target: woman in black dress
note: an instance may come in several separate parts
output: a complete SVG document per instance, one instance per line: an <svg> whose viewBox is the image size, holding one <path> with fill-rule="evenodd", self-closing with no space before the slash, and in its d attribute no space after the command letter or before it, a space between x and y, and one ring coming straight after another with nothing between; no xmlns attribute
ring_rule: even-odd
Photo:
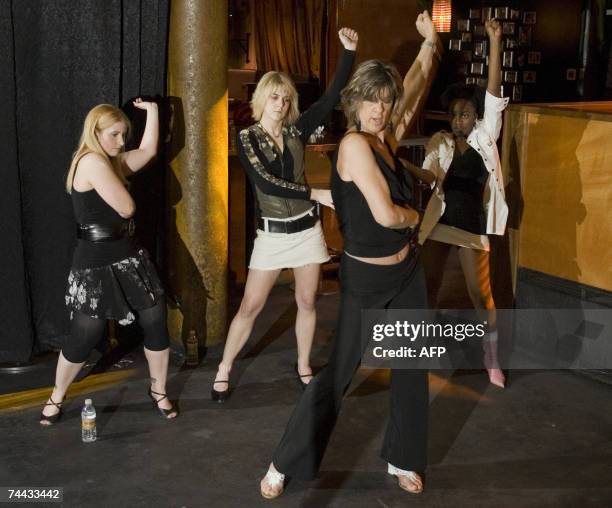
<svg viewBox="0 0 612 508"><path fill-rule="evenodd" d="M87 114L78 148L73 157L65 186L71 197L77 222L76 229L78 241L74 254L65 298L71 317L71 336L59 354L54 388L40 416L40 424L46 426L54 424L62 415L62 405L66 391L79 372L93 348L102 337L108 319L117 320L121 326L137 320L144 331L144 350L149 366L151 381L148 396L164 418L172 419L178 414L165 394L169 355L169 339L166 322L166 307L163 288L147 252L136 244L133 237L135 204L126 187L128 176L146 166L156 156L159 133L158 111L156 103L136 99L133 104L136 108L147 111L146 127L139 148L124 152L124 147L130 124L122 110L104 103L95 107Z"/></svg>

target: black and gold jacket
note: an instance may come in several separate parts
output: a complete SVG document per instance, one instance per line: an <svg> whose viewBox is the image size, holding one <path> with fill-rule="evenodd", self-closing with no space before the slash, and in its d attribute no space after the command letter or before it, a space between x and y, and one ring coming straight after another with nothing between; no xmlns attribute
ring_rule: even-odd
<svg viewBox="0 0 612 508"><path fill-rule="evenodd" d="M282 219L300 214L310 209L314 204L309 200L310 189L306 183L304 172L304 147L308 138L317 127L322 124L339 100L340 92L347 82L350 75L355 53L344 49L336 70L333 81L322 97L299 117L295 124L283 127L283 140L284 150L281 152L260 124L255 124L239 133L237 145L238 155L255 191L258 207L258 216Z"/></svg>

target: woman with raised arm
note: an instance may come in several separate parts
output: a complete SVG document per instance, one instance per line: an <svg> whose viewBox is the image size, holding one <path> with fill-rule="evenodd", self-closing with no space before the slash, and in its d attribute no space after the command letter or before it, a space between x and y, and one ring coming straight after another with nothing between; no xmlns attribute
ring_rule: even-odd
<svg viewBox="0 0 612 508"><path fill-rule="evenodd" d="M295 325L297 348L296 376L303 389L311 379L310 356L316 323L315 302L321 263L330 260L319 220L318 204L333 207L330 190L310 188L306 183L304 173L304 147L309 137L331 112L339 100L341 90L349 79L359 35L354 30L343 28L338 33L344 49L332 82L323 96L304 113L299 114L297 92L291 79L285 73L273 71L266 73L259 81L251 102L253 117L257 123L240 132L237 147L239 157L253 187L257 202L257 235L252 253L243 297L239 309L230 326L222 358L212 387L211 396L214 401L224 402L230 394L229 379L234 360L247 342L257 316L262 309L282 268L292 268L295 281L295 297L298 310Z"/></svg>
<svg viewBox="0 0 612 508"><path fill-rule="evenodd" d="M496 309L491 290L489 267L489 235L504 235L508 210L505 200L501 165L497 145L502 123L502 113L509 99L501 97L501 67L500 58L502 29L500 21L492 20L485 23L490 43L487 92L476 86L454 85L444 92L442 99L449 112L451 132L442 131L435 134L427 146L423 169L428 173L434 191L426 209L419 234L419 243L424 244L423 261L429 283L430 306L435 307L438 293L442 280L444 266L451 247L457 250L470 298L475 308L487 312L490 332L483 342L485 364L491 384L504 388L505 378L497 359Z"/></svg>
<svg viewBox="0 0 612 508"><path fill-rule="evenodd" d="M162 286L147 252L136 244L133 237L135 204L126 187L128 176L146 166L156 155L159 135L158 110L156 103L136 99L132 105L147 112L146 126L139 148L124 152L124 145L131 124L122 110L104 103L95 107L87 114L78 149L73 156L65 187L71 195L76 221L77 244L74 254L65 298L71 317L71 336L59 354L54 388L40 416L40 425L47 426L56 423L62 415L62 404L68 388L77 375L94 347L102 338L108 319L115 319L123 326L137 320L144 331L144 349L151 377L148 393L154 406L164 418L172 419L178 414L166 396L166 384L169 356L169 339L166 322L166 305Z"/></svg>
<svg viewBox="0 0 612 508"><path fill-rule="evenodd" d="M426 294L424 276L411 244L420 216L412 206L413 190L412 179L395 154L398 140L409 128L434 72L439 41L427 10L418 16L416 27L425 40L403 83L395 67L377 60L366 61L359 66L342 94L342 103L349 129L342 141L332 169L332 194L344 242L344 251L340 266L341 300L336 334L329 362L311 382L299 400L260 486L262 497L275 498L283 492L285 475L310 480L317 473L339 413L343 396L360 364L366 343L361 342L361 309L426 308ZM421 475L426 466L428 391L427 372L423 370L392 370L390 415L381 455L388 463L388 472L398 477L400 487L412 493L420 493L423 487Z"/></svg>

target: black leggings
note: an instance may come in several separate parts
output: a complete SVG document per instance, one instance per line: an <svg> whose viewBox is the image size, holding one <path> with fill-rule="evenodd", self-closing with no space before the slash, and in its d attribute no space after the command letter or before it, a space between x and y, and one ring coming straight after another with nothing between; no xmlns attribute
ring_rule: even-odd
<svg viewBox="0 0 612 508"><path fill-rule="evenodd" d="M107 319L97 319L78 311L73 314L70 338L62 350L62 354L71 363L82 363L86 361L91 351L102 338L106 324ZM147 349L153 351L161 351L169 348L169 338L167 328L167 313L165 299L161 297L155 306L137 311L138 324L144 329L144 344Z"/></svg>
<svg viewBox="0 0 612 508"><path fill-rule="evenodd" d="M367 342L361 343L361 309L419 309L427 307L425 280L420 262L411 257L396 265L384 266L368 264L344 255L341 264L341 276L342 290L337 332L332 353L329 362L309 384L299 400L282 438L273 456L273 464L280 473L304 479L312 479L317 473L340 410L343 396L360 364ZM387 462L401 469L422 472L426 468L427 438L428 389L427 370L396 369L391 371L390 402L390 416L384 439L381 455Z"/></svg>

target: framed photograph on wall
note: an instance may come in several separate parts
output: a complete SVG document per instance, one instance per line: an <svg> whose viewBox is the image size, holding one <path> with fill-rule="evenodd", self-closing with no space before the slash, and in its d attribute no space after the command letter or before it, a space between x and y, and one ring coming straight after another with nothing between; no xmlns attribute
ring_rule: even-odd
<svg viewBox="0 0 612 508"><path fill-rule="evenodd" d="M515 23L513 22L504 22L502 25L502 33L505 35L513 35L515 32Z"/></svg>
<svg viewBox="0 0 612 508"><path fill-rule="evenodd" d="M568 68L566 71L566 80L571 81L575 81L576 79L577 73L575 68Z"/></svg>
<svg viewBox="0 0 612 508"><path fill-rule="evenodd" d="M536 83L536 79L537 79L536 75L536 71L523 71L523 83Z"/></svg>
<svg viewBox="0 0 612 508"><path fill-rule="evenodd" d="M474 77L466 77L465 80L466 85L472 85L476 83L476 78Z"/></svg>
<svg viewBox="0 0 612 508"><path fill-rule="evenodd" d="M515 85L513 86L512 95L512 99L513 101L518 102L522 101L522 85Z"/></svg>
<svg viewBox="0 0 612 508"><path fill-rule="evenodd" d="M496 7L494 11L494 17L498 19L499 20L504 20L509 18L509 11L510 11L509 7Z"/></svg>
<svg viewBox="0 0 612 508"><path fill-rule="evenodd" d="M464 32L462 33L461 34L461 41L464 42L472 42L472 33L470 32Z"/></svg>
<svg viewBox="0 0 612 508"><path fill-rule="evenodd" d="M462 53L463 61L466 62L471 62L473 56L472 51L468 50L463 50Z"/></svg>
<svg viewBox="0 0 612 508"><path fill-rule="evenodd" d="M512 20L520 20L521 16L521 13L519 9L510 9L510 14L509 18Z"/></svg>
<svg viewBox="0 0 612 508"><path fill-rule="evenodd" d="M512 68L514 65L514 52L512 51L504 51L502 57L502 65L503 67Z"/></svg>
<svg viewBox="0 0 612 508"><path fill-rule="evenodd" d="M518 81L518 72L516 71L505 71L504 74L504 81L508 83L517 83Z"/></svg>
<svg viewBox="0 0 612 508"><path fill-rule="evenodd" d="M486 55L487 50L487 46L486 41L478 41L473 44L473 53L475 58L484 58Z"/></svg>
<svg viewBox="0 0 612 508"><path fill-rule="evenodd" d="M469 11L469 18L472 19L479 19L481 16L481 10L477 8L470 8Z"/></svg>
<svg viewBox="0 0 612 508"><path fill-rule="evenodd" d="M482 17L481 18L483 22L487 21L493 18L493 8L491 7L485 7L481 9L482 13Z"/></svg>
<svg viewBox="0 0 612 508"><path fill-rule="evenodd" d="M461 39L450 39L449 44L449 49L452 50L457 51L461 50L461 43L462 43Z"/></svg>
<svg viewBox="0 0 612 508"><path fill-rule="evenodd" d="M513 49L519 46L517 42L516 39L508 38L506 40L506 49Z"/></svg>
<svg viewBox="0 0 612 508"><path fill-rule="evenodd" d="M532 25L536 24L537 17L535 11L525 11L523 15L523 23L527 25Z"/></svg>
<svg viewBox="0 0 612 508"><path fill-rule="evenodd" d="M524 53L520 53L516 58L516 62L517 66L521 68L525 66L526 61L526 57Z"/></svg>
<svg viewBox="0 0 612 508"><path fill-rule="evenodd" d="M541 62L541 52L537 51L532 51L528 52L528 63L531 65L539 65Z"/></svg>
<svg viewBox="0 0 612 508"><path fill-rule="evenodd" d="M466 32L470 31L470 20L468 19L461 19L457 21L457 23L458 31L462 32Z"/></svg>
<svg viewBox="0 0 612 508"><path fill-rule="evenodd" d="M482 75L484 71L484 64L481 62L475 62L471 64L471 74Z"/></svg>
<svg viewBox="0 0 612 508"><path fill-rule="evenodd" d="M520 26L518 32L518 41L519 45L524 46L530 46L532 41L532 32L531 27L527 26Z"/></svg>
<svg viewBox="0 0 612 508"><path fill-rule="evenodd" d="M486 35L486 31L484 25L476 25L474 26L474 30L473 32L475 37L485 37Z"/></svg>

